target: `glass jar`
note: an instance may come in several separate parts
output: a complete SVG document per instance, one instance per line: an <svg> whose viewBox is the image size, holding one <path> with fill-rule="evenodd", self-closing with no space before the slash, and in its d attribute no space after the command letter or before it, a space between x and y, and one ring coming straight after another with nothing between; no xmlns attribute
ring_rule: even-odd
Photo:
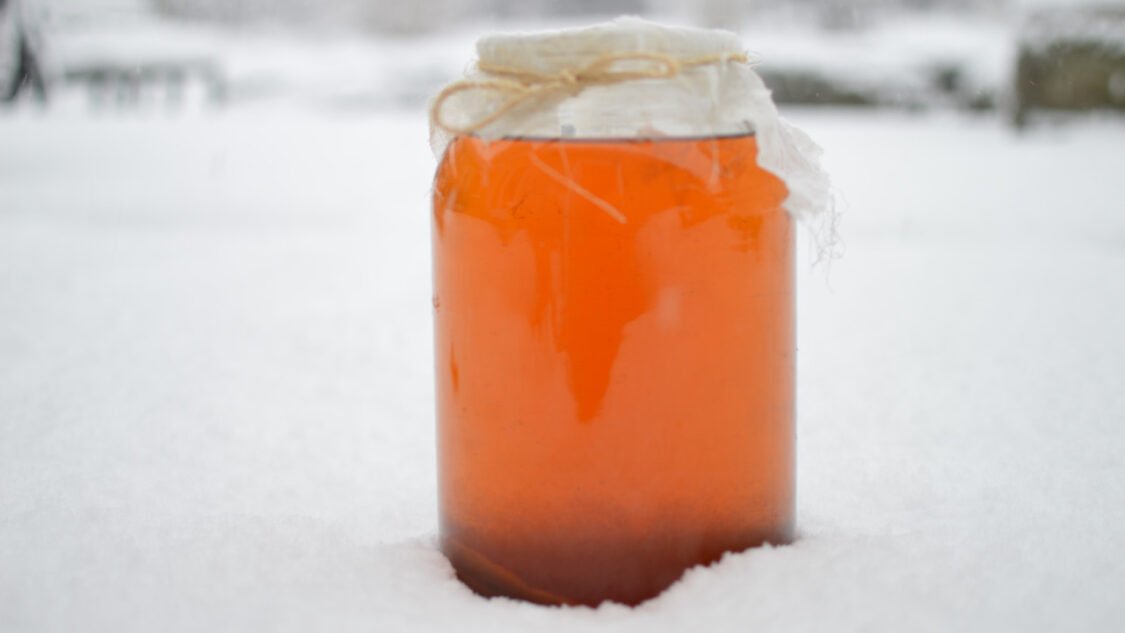
<svg viewBox="0 0 1125 633"><path fill-rule="evenodd" d="M650 52L680 60L711 56L713 61L671 75L541 93L485 127L444 140L433 195L437 425L442 549L466 584L478 592L552 604L639 603L660 593L691 566L715 561L724 553L794 538L794 222L786 207L786 181L762 167L761 116L746 97L749 67L722 55L739 52L731 34L661 27L632 19L593 29L484 39L478 46L482 66L509 68L513 61L547 76L564 71L573 77L608 53ZM469 118L506 106L513 95L471 94L457 108ZM487 84L465 92L489 93ZM648 72L635 62L627 72Z"/></svg>

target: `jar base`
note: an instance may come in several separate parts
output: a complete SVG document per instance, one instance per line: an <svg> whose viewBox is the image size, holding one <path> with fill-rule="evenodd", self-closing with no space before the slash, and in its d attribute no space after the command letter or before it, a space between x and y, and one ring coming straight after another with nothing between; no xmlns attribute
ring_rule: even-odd
<svg viewBox="0 0 1125 633"><path fill-rule="evenodd" d="M575 544L563 551L540 552L540 556L515 548L502 548L492 557L456 538L445 536L442 540L443 553L451 563L459 580L477 594L487 598L504 597L548 606L579 605L594 607L606 601L635 606L656 597L681 578L686 571L697 565L711 565L727 553L737 553L765 545L781 546L793 543L792 529L779 529L767 535L760 534L726 542L726 546L709 542L689 549L696 555L685 560L683 547L660 548L644 547L632 542L623 547L598 546ZM627 560L628 554L638 552L648 554L635 560Z"/></svg>

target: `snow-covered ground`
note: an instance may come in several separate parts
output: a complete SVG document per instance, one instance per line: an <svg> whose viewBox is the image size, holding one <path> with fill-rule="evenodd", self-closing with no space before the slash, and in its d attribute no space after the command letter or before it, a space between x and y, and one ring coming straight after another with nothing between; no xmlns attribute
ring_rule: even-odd
<svg viewBox="0 0 1125 633"><path fill-rule="evenodd" d="M641 608L552 609L477 597L459 584L435 547L436 515L431 381L428 189L434 164L419 114L366 116L275 106L185 115L96 116L63 110L0 116L0 631L523 631L1120 630L1125 620L1125 330L1124 124L1091 120L1017 136L992 119L798 111L794 116L821 142L848 207L843 227L848 253L828 270L805 268L800 281L799 540L792 546L746 552L700 570Z"/></svg>
<svg viewBox="0 0 1125 633"><path fill-rule="evenodd" d="M437 549L431 376L428 189L434 165L417 103L460 69L471 52L472 30L415 41L224 31L155 21L142 14L92 26L79 22L51 48L56 68L211 60L231 85L227 107L191 101L178 115L151 99L130 110L88 112L76 90L62 90L50 111L0 112L0 631L451 630L1116 630L1125 624L1125 456L1125 196L1125 123L1085 120L1017 136L994 119L830 111L793 113L821 143L845 201L846 258L802 273L800 305L799 541L792 546L743 553L700 571L639 609L549 609L476 597L455 581ZM932 20L828 37L810 31L763 28L745 33L748 46L766 62L908 83L915 69L948 62L968 67L973 84L993 88L1005 81L1010 42L1004 29Z"/></svg>

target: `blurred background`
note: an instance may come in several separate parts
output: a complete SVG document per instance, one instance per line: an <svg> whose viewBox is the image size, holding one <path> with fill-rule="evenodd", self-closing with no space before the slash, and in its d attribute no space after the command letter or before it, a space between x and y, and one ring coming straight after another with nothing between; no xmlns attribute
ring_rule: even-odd
<svg viewBox="0 0 1125 633"><path fill-rule="evenodd" d="M63 103L82 100L91 109L176 109L202 106L225 108L272 100L290 100L322 108L370 111L420 108L428 95L460 72L471 55L471 42L481 33L497 29L545 28L580 24L621 14L637 14L672 22L724 28L742 33L779 103L920 110L933 108L997 113L1021 125L1033 110L1125 110L1125 6L1110 0L573 0L566 2L542 0L226 0L2 0L0 7L0 95L8 102L26 99Z"/></svg>

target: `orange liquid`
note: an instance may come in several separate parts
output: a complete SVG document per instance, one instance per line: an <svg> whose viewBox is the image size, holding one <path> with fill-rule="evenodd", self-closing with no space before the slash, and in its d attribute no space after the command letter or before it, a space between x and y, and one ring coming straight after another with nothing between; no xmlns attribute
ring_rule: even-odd
<svg viewBox="0 0 1125 633"><path fill-rule="evenodd" d="M465 583L484 595L505 595L544 603L595 604L607 599L634 605L659 593L690 567L764 542L783 543L792 539L794 519L794 357L793 228L781 204L787 192L782 182L757 166L754 136L713 139L618 141L455 139L439 167L434 190L435 327L442 548Z"/></svg>

